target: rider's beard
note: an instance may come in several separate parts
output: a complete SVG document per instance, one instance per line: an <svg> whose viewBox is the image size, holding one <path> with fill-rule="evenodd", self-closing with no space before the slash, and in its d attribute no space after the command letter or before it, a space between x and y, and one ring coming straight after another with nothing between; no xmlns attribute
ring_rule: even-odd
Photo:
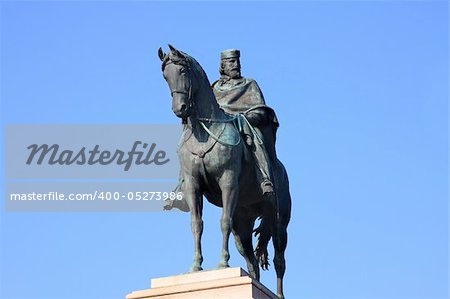
<svg viewBox="0 0 450 299"><path fill-rule="evenodd" d="M240 69L236 68L238 69L233 69L228 71L228 76L232 79L237 79L241 78L241 74Z"/></svg>

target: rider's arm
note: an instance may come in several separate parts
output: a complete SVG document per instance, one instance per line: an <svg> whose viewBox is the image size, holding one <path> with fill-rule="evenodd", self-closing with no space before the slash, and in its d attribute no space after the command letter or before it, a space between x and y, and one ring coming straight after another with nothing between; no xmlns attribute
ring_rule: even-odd
<svg viewBox="0 0 450 299"><path fill-rule="evenodd" d="M253 109L255 110L248 111L245 115L250 124L254 126L258 126L267 123L269 116L267 110L263 109Z"/></svg>

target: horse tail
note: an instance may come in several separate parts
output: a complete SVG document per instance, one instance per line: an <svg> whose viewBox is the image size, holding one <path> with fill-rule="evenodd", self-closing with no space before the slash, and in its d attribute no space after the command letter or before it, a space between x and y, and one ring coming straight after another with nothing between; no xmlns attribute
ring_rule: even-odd
<svg viewBox="0 0 450 299"><path fill-rule="evenodd" d="M254 231L254 233L257 238L257 242L255 251L255 255L260 265L263 270L268 270L269 264L269 259L267 247L273 233L272 229L279 229L277 225L281 225L285 230L290 220L291 208L291 199L289 191L289 183L286 170L283 164L277 158L274 169L275 170L276 194L276 202L272 209L274 209L273 213L264 214L260 217L261 221L259 226Z"/></svg>
<svg viewBox="0 0 450 299"><path fill-rule="evenodd" d="M259 226L254 230L254 234L257 238L257 242L255 251L255 255L260 265L263 270L268 270L270 263L269 265L268 249L267 251L268 244L272 236L271 227L268 219L261 215L261 221Z"/></svg>

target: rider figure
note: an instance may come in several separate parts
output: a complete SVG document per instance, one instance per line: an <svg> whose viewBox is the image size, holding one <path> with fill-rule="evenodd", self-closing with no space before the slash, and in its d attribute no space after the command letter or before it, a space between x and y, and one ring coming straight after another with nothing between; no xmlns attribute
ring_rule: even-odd
<svg viewBox="0 0 450 299"><path fill-rule="evenodd" d="M219 70L221 78L212 84L213 91L217 101L222 110L229 114L236 115L242 115L246 118L242 122L244 125L244 138L247 144L254 154L256 162L256 171L264 197L270 197L274 195L274 186L272 182L272 171L270 165L270 158L275 155L273 150L273 155L268 155L268 149L274 148L274 144L268 145L269 141L263 133L262 127L267 125L268 121L274 129L273 132L275 134L278 123L274 111L266 105L263 95L258 85L255 80L247 78L241 77L240 51L235 49L226 50L221 53L221 64ZM275 143L275 135L270 142Z"/></svg>

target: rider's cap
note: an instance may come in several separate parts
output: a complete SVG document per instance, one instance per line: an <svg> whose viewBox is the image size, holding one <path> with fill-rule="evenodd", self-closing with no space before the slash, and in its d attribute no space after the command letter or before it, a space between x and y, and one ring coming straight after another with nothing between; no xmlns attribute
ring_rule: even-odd
<svg viewBox="0 0 450 299"><path fill-rule="evenodd" d="M225 50L221 52L221 59L238 58L240 57L240 51L236 49L228 49L230 50Z"/></svg>

